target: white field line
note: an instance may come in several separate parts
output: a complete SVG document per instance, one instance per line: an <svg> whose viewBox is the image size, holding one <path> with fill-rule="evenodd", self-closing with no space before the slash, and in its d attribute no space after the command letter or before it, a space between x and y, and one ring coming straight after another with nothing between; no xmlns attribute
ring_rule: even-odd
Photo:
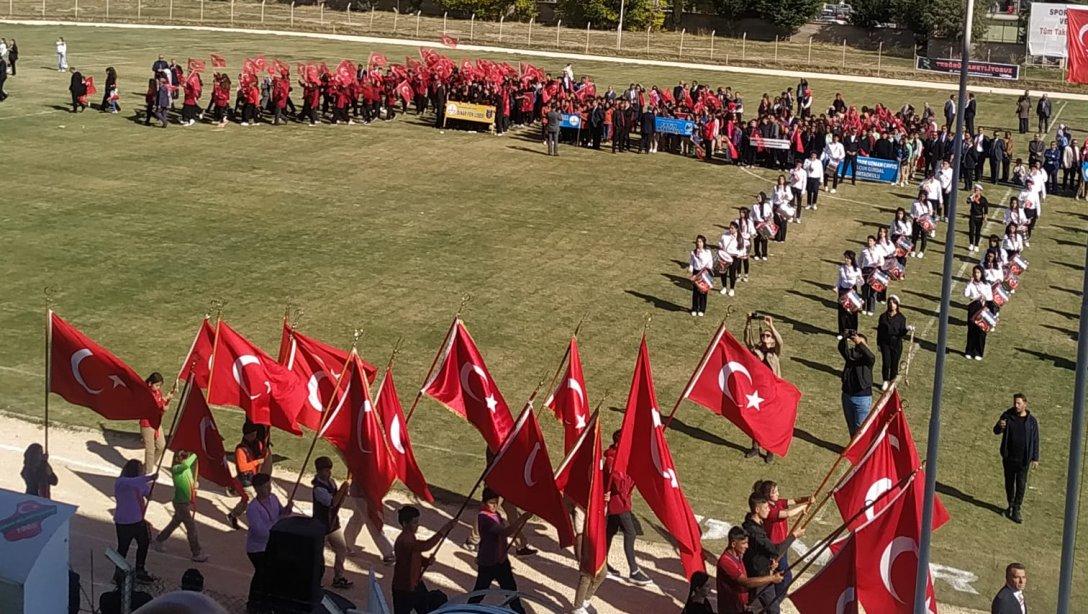
<svg viewBox="0 0 1088 614"><path fill-rule="evenodd" d="M748 67L728 66L690 62L629 58L562 52L467 44L458 44L458 50L596 62L660 67L793 78L800 78L930 89L958 92L958 84L801 71ZM265 35L412 47L445 48L440 42L432 41L352 35L188 25L133 24L52 20L0 19L0 23L33 26L60 26L127 29L199 31L248 35ZM968 86L971 92L1013 96L1023 94L1023 89L987 86ZM1088 101L1088 94L1060 93L1049 93L1051 99Z"/></svg>

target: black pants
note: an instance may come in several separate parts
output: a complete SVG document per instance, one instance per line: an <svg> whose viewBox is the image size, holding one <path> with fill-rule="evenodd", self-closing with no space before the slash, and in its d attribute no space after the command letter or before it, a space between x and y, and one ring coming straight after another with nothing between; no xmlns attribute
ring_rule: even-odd
<svg viewBox="0 0 1088 614"><path fill-rule="evenodd" d="M258 115L257 106L249 103L247 103L243 106L242 113L242 122L247 123L257 123L258 119Z"/></svg>
<svg viewBox="0 0 1088 614"><path fill-rule="evenodd" d="M1005 488L1008 506L1017 510L1021 507L1027 486L1027 482L1029 467L1023 465L1018 461L1013 461L1003 460L1003 464Z"/></svg>
<svg viewBox="0 0 1088 614"><path fill-rule="evenodd" d="M969 245L978 246L981 239L981 230L985 221L984 218L969 217L968 231L969 237Z"/></svg>
<svg viewBox="0 0 1088 614"><path fill-rule="evenodd" d="M806 205L816 206L820 187L820 179L808 178L806 186Z"/></svg>
<svg viewBox="0 0 1088 614"><path fill-rule="evenodd" d="M977 301L973 301L968 307L967 328L967 336L965 354L972 357L982 357L984 354L987 333L977 326L973 320L974 316L983 308Z"/></svg>
<svg viewBox="0 0 1088 614"><path fill-rule="evenodd" d="M118 544L117 551L122 557L127 557L130 545L134 539L137 545L135 566L137 570L144 570L150 541L149 528L145 520L136 523L115 525Z"/></svg>
<svg viewBox="0 0 1088 614"><path fill-rule="evenodd" d="M737 274L739 267L739 259L734 259L720 276L723 288L730 289L735 289Z"/></svg>
<svg viewBox="0 0 1088 614"><path fill-rule="evenodd" d="M832 181L832 189L837 189L839 181L839 168L830 168L829 170L825 168L825 172L823 181L823 185L826 189L829 179Z"/></svg>
<svg viewBox="0 0 1088 614"><path fill-rule="evenodd" d="M927 244L928 234L919 223L915 222L913 225L912 230L911 240L914 245L915 252L924 253Z"/></svg>
<svg viewBox="0 0 1088 614"><path fill-rule="evenodd" d="M753 253L754 257L764 258L768 256L768 239L761 234L757 233L753 238Z"/></svg>
<svg viewBox="0 0 1088 614"><path fill-rule="evenodd" d="M499 563L489 566L482 566L478 568L478 575L472 592L489 588L493 582L497 582L502 590L517 591L517 587L509 560L507 559ZM525 611L519 599L515 599L507 605L513 611L524 614ZM469 600L469 603L479 603L483 598L474 598Z"/></svg>
<svg viewBox="0 0 1088 614"><path fill-rule="evenodd" d="M613 538L618 531L623 531L624 551L630 574L639 569L635 556L635 542L638 532L633 515L629 511L619 514L608 514L606 523L607 539L606 553L610 549Z"/></svg>
<svg viewBox="0 0 1088 614"><path fill-rule="evenodd" d="M902 341L900 340L888 345L879 345L879 348L882 360L882 381L890 381L895 379L898 375L902 351Z"/></svg>
<svg viewBox="0 0 1088 614"><path fill-rule="evenodd" d="M394 589L392 593L393 609L394 614L426 614L444 604L447 600L440 591L429 591L421 580L414 590L408 591L399 591Z"/></svg>
<svg viewBox="0 0 1088 614"><path fill-rule="evenodd" d="M862 269L862 276L864 280L861 292L863 300L863 311L869 312L873 312L878 294L867 281L872 273L875 271L875 267L866 267Z"/></svg>
<svg viewBox="0 0 1088 614"><path fill-rule="evenodd" d="M999 171L1000 161L991 157L989 160L989 166L991 177L991 183L996 184L999 179Z"/></svg>
<svg viewBox="0 0 1088 614"><path fill-rule="evenodd" d="M775 216L775 221L778 227L778 231L774 239L777 242L784 242L787 236L788 220L777 214ZM799 213L800 209L798 206L797 210Z"/></svg>
<svg viewBox="0 0 1088 614"><path fill-rule="evenodd" d="M1077 169L1073 168L1062 168L1062 178L1061 182L1063 190L1071 191L1075 191L1076 187Z"/></svg>
<svg viewBox="0 0 1088 614"><path fill-rule="evenodd" d="M13 76L17 74L16 71L16 66L17 60L15 59L10 59L10 60L9 64L11 69L11 73Z"/></svg>
<svg viewBox="0 0 1088 614"><path fill-rule="evenodd" d="M699 313L705 313L707 304L707 294L700 291L697 287L693 286L692 293L692 304L691 311Z"/></svg>
<svg viewBox="0 0 1088 614"><path fill-rule="evenodd" d="M802 194L802 190L800 189L791 187L791 192L793 196L793 206L796 212L796 217L799 221L801 218L801 213L803 208L801 200Z"/></svg>
<svg viewBox="0 0 1088 614"><path fill-rule="evenodd" d="M144 125L150 125L152 117L156 115L154 103L148 103L146 106L146 114L145 118Z"/></svg>
<svg viewBox="0 0 1088 614"><path fill-rule="evenodd" d="M837 305L838 335L845 336L845 331L852 330L857 332L858 326L858 317L857 313L851 313L842 307L841 301ZM851 290L849 289L845 290L839 289L838 293L840 298Z"/></svg>
<svg viewBox="0 0 1088 614"><path fill-rule="evenodd" d="M1019 134L1027 134L1029 126L1029 122L1028 118L1021 117L1019 120Z"/></svg>
<svg viewBox="0 0 1088 614"><path fill-rule="evenodd" d="M200 108L196 105L187 105L183 105L182 112L182 118L183 122L187 122L191 120L195 121L198 117L200 113Z"/></svg>
<svg viewBox="0 0 1088 614"><path fill-rule="evenodd" d="M1009 173L1011 162L1008 158L1004 158L1001 163L1002 168L1001 181L1004 182L1009 182Z"/></svg>
<svg viewBox="0 0 1088 614"><path fill-rule="evenodd" d="M848 165L851 170L851 181L852 185L856 185L857 163L857 154L846 154L845 161L839 166L839 178L845 181L846 173L846 169Z"/></svg>

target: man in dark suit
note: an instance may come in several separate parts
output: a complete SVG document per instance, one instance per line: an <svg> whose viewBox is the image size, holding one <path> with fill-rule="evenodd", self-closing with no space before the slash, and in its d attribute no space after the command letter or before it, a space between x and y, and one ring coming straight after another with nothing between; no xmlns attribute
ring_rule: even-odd
<svg viewBox="0 0 1088 614"><path fill-rule="evenodd" d="M953 130L956 112L956 105L955 96L953 93L945 103L943 111L947 129Z"/></svg>
<svg viewBox="0 0 1088 614"><path fill-rule="evenodd" d="M991 607L991 614L1028 614L1028 609L1023 595L1023 591L1026 586L1026 570L1024 564L1013 562L1006 567L1005 584L993 599Z"/></svg>
<svg viewBox="0 0 1088 614"><path fill-rule="evenodd" d="M1026 489L1029 469L1037 469L1039 462L1039 426L1036 418L1028 410L1028 404L1025 395L1018 393L1013 396L1013 407L1004 411L993 428L994 435L1001 435L1000 454L1002 458L1008 507L1005 512L1006 517L1018 524L1022 523L1020 510Z"/></svg>
<svg viewBox="0 0 1088 614"><path fill-rule="evenodd" d="M994 131L990 149L989 164L992 184L997 184L1000 170L1007 157L1007 153L1006 149L1007 145L1005 140L999 136L998 131Z"/></svg>
<svg viewBox="0 0 1088 614"><path fill-rule="evenodd" d="M967 101L964 110L964 118L965 126L968 132L975 134L974 122L977 109L977 105L974 94L969 92Z"/></svg>

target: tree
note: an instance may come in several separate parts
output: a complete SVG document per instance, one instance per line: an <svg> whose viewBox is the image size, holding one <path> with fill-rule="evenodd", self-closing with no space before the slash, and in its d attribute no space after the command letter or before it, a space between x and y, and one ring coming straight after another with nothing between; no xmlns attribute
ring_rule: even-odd
<svg viewBox="0 0 1088 614"><path fill-rule="evenodd" d="M558 12L565 24L580 26L589 23L598 28L614 28L618 26L621 0L558 0ZM664 23L665 11L670 4L670 0L623 0L624 8L624 29L643 30L649 27L657 29Z"/></svg>
<svg viewBox="0 0 1088 614"><path fill-rule="evenodd" d="M734 19L738 17L749 8L749 3L744 0L713 0L712 4L714 11L718 16L729 19Z"/></svg>
<svg viewBox="0 0 1088 614"><path fill-rule="evenodd" d="M851 24L864 28L871 28L897 20L895 4L886 0L851 0L850 4L853 10L850 18Z"/></svg>
<svg viewBox="0 0 1088 614"><path fill-rule="evenodd" d="M923 20L928 38L961 42L966 10L966 2L962 0L928 0L925 4L927 8L923 13ZM987 31L987 25L985 21L985 5L980 5L976 3L973 17L972 32L972 40L978 42Z"/></svg>
<svg viewBox="0 0 1088 614"><path fill-rule="evenodd" d="M759 16L773 25L784 34L789 35L794 33L801 26L817 15L822 5L821 0L755 0L754 5Z"/></svg>
<svg viewBox="0 0 1088 614"><path fill-rule="evenodd" d="M526 19L537 16L536 4L535 0L439 0L439 4L446 10L469 14L475 13L479 19L497 20L501 17L520 19Z"/></svg>

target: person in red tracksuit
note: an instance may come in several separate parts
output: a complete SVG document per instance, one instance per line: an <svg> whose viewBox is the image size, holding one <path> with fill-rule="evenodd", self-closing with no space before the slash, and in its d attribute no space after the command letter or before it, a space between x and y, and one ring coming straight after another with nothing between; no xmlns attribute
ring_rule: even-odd
<svg viewBox="0 0 1088 614"><path fill-rule="evenodd" d="M619 530L624 534L624 550L629 568L628 580L633 584L644 585L652 583L651 579L639 568L635 556L635 540L640 531L637 519L633 515L631 494L635 485L633 479L624 472L616 471L614 467L621 431L617 430L613 434L613 444L605 451L605 483L609 486L607 512L607 549L610 550L612 539ZM608 565L608 576L620 580L619 572Z"/></svg>
<svg viewBox="0 0 1088 614"><path fill-rule="evenodd" d="M256 79L251 77L242 87L244 102L241 125L245 126L258 124L259 119L258 105L260 98L260 90Z"/></svg>
<svg viewBox="0 0 1088 614"><path fill-rule="evenodd" d="M282 122L286 122L284 115L290 88L289 82L286 77L281 76L274 78L272 88L272 98L274 114L273 124L278 125Z"/></svg>
<svg viewBox="0 0 1088 614"><path fill-rule="evenodd" d="M186 126L190 126L196 123L196 119L201 113L197 103L202 94L203 83L198 73L193 73L183 83L184 94L181 123Z"/></svg>
<svg viewBox="0 0 1088 614"><path fill-rule="evenodd" d="M230 99L231 84L229 78L226 74L217 74L214 81L211 102L215 119L218 123L219 127L223 127L227 124Z"/></svg>
<svg viewBox="0 0 1088 614"><path fill-rule="evenodd" d="M316 125L318 122L318 108L320 101L320 88L319 84L307 81L300 81L300 84L303 88L303 107L300 116L300 121L309 121L310 125Z"/></svg>

